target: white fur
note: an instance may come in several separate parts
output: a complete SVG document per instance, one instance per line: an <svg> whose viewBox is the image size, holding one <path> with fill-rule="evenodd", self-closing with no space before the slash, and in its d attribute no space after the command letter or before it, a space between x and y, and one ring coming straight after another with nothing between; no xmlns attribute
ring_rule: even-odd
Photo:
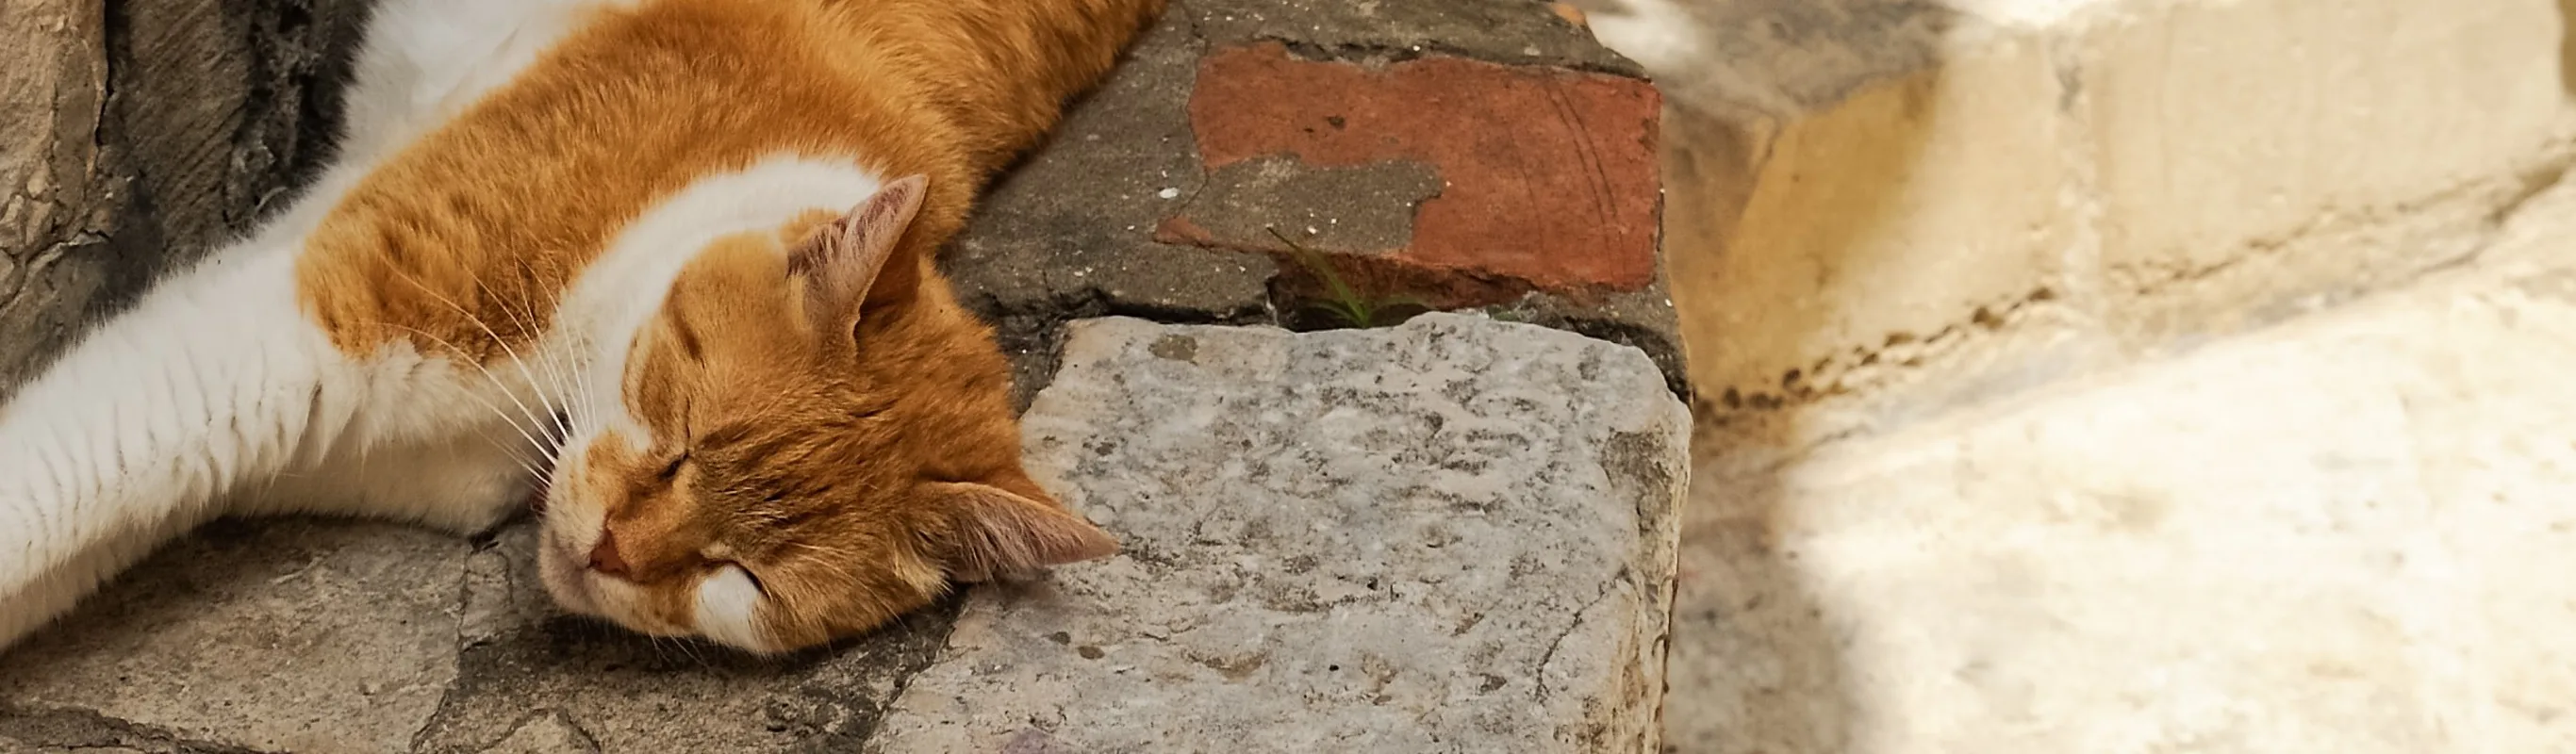
<svg viewBox="0 0 2576 754"><path fill-rule="evenodd" d="M702 581L696 593L694 618L699 632L707 637L729 645L756 650L767 650L775 644L758 624L757 613L763 603L763 596L756 583L742 568L727 566Z"/></svg>
<svg viewBox="0 0 2576 754"><path fill-rule="evenodd" d="M554 434L571 439L558 473L601 437L641 432L618 396L628 348L685 260L723 233L771 228L811 208L848 209L875 191L879 180L842 160L781 158L699 182L644 214L577 283L541 345L488 368L401 346L354 360L338 352L298 308L294 264L303 239L377 162L511 78L595 10L635 3L561 0L392 0L378 9L356 69L340 159L288 210L194 268L156 285L131 311L99 327L0 408L0 650L47 622L154 547L208 519L234 513L319 512L374 516L469 530L491 526L525 499L532 481L526 466ZM688 633L689 627L654 625L633 610L634 586L602 579L579 566L602 525L596 497L558 486L549 509L547 546L540 553L550 589L571 609L610 616L656 633ZM751 620L760 598L748 577L722 573L701 585L696 629L741 647L763 649Z"/></svg>

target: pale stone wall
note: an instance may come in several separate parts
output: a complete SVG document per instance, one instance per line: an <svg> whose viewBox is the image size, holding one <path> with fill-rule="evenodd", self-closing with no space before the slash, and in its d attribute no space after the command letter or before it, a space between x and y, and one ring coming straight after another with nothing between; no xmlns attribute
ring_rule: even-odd
<svg viewBox="0 0 2576 754"><path fill-rule="evenodd" d="M0 385L11 384L42 346L58 339L86 300L96 296L101 276L90 258L112 221L114 184L101 175L97 135L105 99L106 69L103 15L97 4L49 0L8 0L0 6L0 133L12 135L0 141L0 324Z"/></svg>
<svg viewBox="0 0 2576 754"><path fill-rule="evenodd" d="M1685 508L1665 712L1667 750L1676 754L2565 751L2576 745L2576 645L2566 640L2576 582L2558 577L2576 546L2576 428L2564 385L2576 352L2576 187L2561 179L2571 159L2567 4L2542 0L1599 0L1588 5L1596 32L1654 72L1667 94L1667 258L1700 403L1694 488Z"/></svg>
<svg viewBox="0 0 2576 754"><path fill-rule="evenodd" d="M321 158L336 85L363 16L359 0L0 0L0 268L0 394L25 377L89 321L133 294L157 272L188 260L246 226Z"/></svg>
<svg viewBox="0 0 2576 754"><path fill-rule="evenodd" d="M2566 20L2552 0L1799 0L1597 0L1586 4L1596 33L1655 72L1668 94L1666 248L1704 425L1731 447L1798 448L1828 437L1890 429L1938 411L2191 347L2452 264L2477 248L2503 214L2564 172L2571 121L2561 51Z"/></svg>

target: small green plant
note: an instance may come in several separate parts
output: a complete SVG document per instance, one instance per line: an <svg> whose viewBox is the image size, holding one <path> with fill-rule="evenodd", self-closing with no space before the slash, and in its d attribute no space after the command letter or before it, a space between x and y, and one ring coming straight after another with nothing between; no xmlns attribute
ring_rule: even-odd
<svg viewBox="0 0 2576 754"><path fill-rule="evenodd" d="M1353 328L1371 328L1393 325L1430 308L1417 297L1404 294L1381 296L1364 294L1346 281L1326 256L1294 241L1274 227L1268 227L1267 231L1290 249L1293 261L1318 279L1325 288L1324 300L1308 304L1309 308L1319 310Z"/></svg>

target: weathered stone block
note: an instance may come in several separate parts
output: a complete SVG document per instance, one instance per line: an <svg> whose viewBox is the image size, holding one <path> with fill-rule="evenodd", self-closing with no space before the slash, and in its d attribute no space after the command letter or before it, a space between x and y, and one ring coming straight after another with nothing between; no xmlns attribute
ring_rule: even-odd
<svg viewBox="0 0 2576 754"><path fill-rule="evenodd" d="M1606 3L1591 17L1605 37L1678 83L1668 125L1670 264L1703 414L1754 444L1791 447L1880 428L2180 348L2401 281L2472 253L2516 203L2562 175L2575 122L2562 76L2561 10L2547 0L2479 0L2463 4L2279 0L2209 3L2154 0L1748 0L1715 4Z"/></svg>
<svg viewBox="0 0 2576 754"><path fill-rule="evenodd" d="M2067 30L2063 58L2076 75L2083 105L2076 111L2095 146L2103 321L2133 347L2154 349L2176 338L2228 332L2273 318L2285 301L2382 285L2466 255L2491 228L2496 215L2563 171L2570 114L2558 54L2565 21L2551 0L2466 0L2438 3L2265 0L2235 3L2133 3L2122 21Z"/></svg>
<svg viewBox="0 0 2576 754"><path fill-rule="evenodd" d="M1434 313L1395 329L1294 334L1269 329L1163 326L1125 318L1077 322L1067 343L1063 370L1025 418L1031 464L1068 503L1123 538L1124 554L1102 563L1058 570L1049 582L973 594L941 659L913 679L873 739L878 751L1654 751L1677 496L1683 483L1687 415L1649 360L1635 350L1543 328Z"/></svg>
<svg viewBox="0 0 2576 754"><path fill-rule="evenodd" d="M1495 0L1355 4L1306 0L1175 0L1103 87L1077 104L1044 152L1001 177L943 263L972 309L990 318L1015 359L1022 397L1032 396L1050 371L1063 320L1114 315L1198 323L1342 326L1311 307L1322 296L1316 271L1285 253L1272 228L1323 254L1335 271L1372 298L1447 306L1485 306L1505 316L1637 346L1665 370L1669 390L1686 393L1680 344L1657 253L1656 94L1632 64L1597 44L1579 24L1539 3ZM1209 105L1222 100L1274 112L1286 120L1254 118ZM1419 259L1411 251L1426 241L1443 252ZM1432 113L1434 101L1461 103L1455 112ZM1616 227L1596 221L1606 211L1621 219Z"/></svg>
<svg viewBox="0 0 2576 754"><path fill-rule="evenodd" d="M2065 204L2072 177L2057 107L2060 91L2039 43L2015 40L1951 58L1942 69L1903 75L1859 87L1827 106L1789 116L1704 121L1683 127L1689 135L1669 158L1677 162L1671 272L1684 331L1697 334L1691 370L1704 399L1726 413L1756 414L1839 395L1879 389L1904 378L1908 370L1957 350L1983 330L2001 327L2023 307L2059 297L2066 251L2077 235L2078 220Z"/></svg>
<svg viewBox="0 0 2576 754"><path fill-rule="evenodd" d="M1518 67L1445 56L1394 62L1378 70L1347 62L1299 60L1278 42L1212 51L1202 64L1190 106L1201 158L1214 179L1240 164L1254 169L1234 182L1316 175L1325 185L1265 202L1268 213L1219 204L1211 214L1186 209L1163 224L1159 237L1169 242L1252 250L1285 256L1291 251L1271 230L1318 251L1382 260L1397 267L1378 274L1407 277L1405 288L1468 305L1505 301L1529 290L1575 293L1642 289L1656 277L1658 179L1655 152L1659 96L1645 80L1538 66ZM1337 211L1327 205L1336 194L1366 196L1368 205L1401 211L1391 215ZM1431 181L1406 180L1408 165Z"/></svg>

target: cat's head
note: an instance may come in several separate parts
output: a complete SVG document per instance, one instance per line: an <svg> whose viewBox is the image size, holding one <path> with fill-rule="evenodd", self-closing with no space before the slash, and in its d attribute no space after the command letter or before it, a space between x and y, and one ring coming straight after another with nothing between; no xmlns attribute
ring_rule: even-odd
<svg viewBox="0 0 2576 754"><path fill-rule="evenodd" d="M896 252L925 195L924 180L896 180L845 216L818 215L777 232L727 236L700 252L677 277L660 309L634 336L615 408L590 417L564 447L547 492L539 560L546 587L563 606L654 635L699 636L755 652L786 651L864 632L940 597L955 582L973 582L1111 554L1113 539L1053 501L1021 469L1019 429L1008 402L1009 371L986 326L959 307L945 285L924 283L926 260Z"/></svg>

